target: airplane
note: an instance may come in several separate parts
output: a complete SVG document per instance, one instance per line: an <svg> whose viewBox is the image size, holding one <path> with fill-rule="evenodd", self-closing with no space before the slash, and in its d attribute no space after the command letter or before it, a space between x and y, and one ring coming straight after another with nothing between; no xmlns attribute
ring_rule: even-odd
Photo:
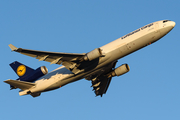
<svg viewBox="0 0 180 120"><path fill-rule="evenodd" d="M122 58L140 49L157 41L171 31L174 27L176 23L174 21L166 20L162 20L160 21L154 22L144 26L117 39L101 47L95 49L87 53L81 53L83 54L76 53L72 53L52 52L32 50L28 49L18 48L11 44L9 46L11 50L34 58L39 59L39 61L46 61L51 63L49 64L54 64L63 65L49 73L45 66L40 67L36 69L33 69L23 64L16 61L10 64L10 65L17 74L20 77L16 80L9 79L3 82L10 84L12 90L17 88L22 89L18 92L20 96L25 95L30 95L34 97L40 96L42 92L46 92L52 90L60 88L68 84L79 80L84 78L87 80L91 81L93 89L96 95L102 97L106 93L111 81L113 76L120 76L128 72L129 72L130 68L128 64L123 64L117 68L116 65L117 61Z"/></svg>

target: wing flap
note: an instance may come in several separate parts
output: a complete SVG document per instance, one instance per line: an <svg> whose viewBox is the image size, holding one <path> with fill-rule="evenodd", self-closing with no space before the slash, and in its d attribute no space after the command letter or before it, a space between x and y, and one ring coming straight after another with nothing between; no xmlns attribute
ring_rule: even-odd
<svg viewBox="0 0 180 120"><path fill-rule="evenodd" d="M101 95L101 98L103 94L105 94L108 88L112 78L109 78L104 76L104 77L94 79L93 81L92 79L92 85L94 92L96 95L96 96Z"/></svg>
<svg viewBox="0 0 180 120"><path fill-rule="evenodd" d="M76 53L70 53L54 52L42 51L32 50L28 49L18 48L11 44L9 44L9 48L10 47L12 51L18 52L25 55L36 58L37 59L39 59L39 61L46 61L51 63L49 64L63 64L67 69L72 70L76 67L75 66L81 59L81 58L85 56L85 53L80 54ZM73 66L74 68L72 68Z"/></svg>
<svg viewBox="0 0 180 120"><path fill-rule="evenodd" d="M112 79L112 77L109 77L107 74L111 72L112 72L116 65L117 61L116 61L112 63L108 66L110 67L106 66L107 68L108 69L104 68L105 71L104 72L100 74L100 73L96 75L97 76L92 79L91 80L92 85L94 92L96 95L97 96L99 96L100 94L101 98L104 93L105 95Z"/></svg>
<svg viewBox="0 0 180 120"><path fill-rule="evenodd" d="M4 82L13 86L17 88L20 88L21 90L25 90L29 89L34 86L35 86L35 83L25 82L23 81L13 80L10 79L5 81Z"/></svg>

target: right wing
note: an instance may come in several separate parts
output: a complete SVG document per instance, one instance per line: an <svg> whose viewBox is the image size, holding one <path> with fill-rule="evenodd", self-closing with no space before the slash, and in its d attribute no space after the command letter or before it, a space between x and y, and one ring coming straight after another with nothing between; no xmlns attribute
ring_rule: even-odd
<svg viewBox="0 0 180 120"><path fill-rule="evenodd" d="M9 80L11 79L4 81L4 82L9 84L17 88L20 88L21 90L25 90L29 89L34 86L35 86L35 83L26 82L17 80Z"/></svg>
<svg viewBox="0 0 180 120"><path fill-rule="evenodd" d="M42 51L32 50L20 48L18 48L11 44L9 44L9 48L10 47L12 51L18 52L25 55L36 58L37 59L39 59L39 61L46 61L51 63L52 64L59 64L59 65L61 64L65 66L66 68L74 73L77 73L81 71L78 68L79 65L82 60L82 58L87 54L83 53L82 54L72 53L68 53L56 52L52 52Z"/></svg>

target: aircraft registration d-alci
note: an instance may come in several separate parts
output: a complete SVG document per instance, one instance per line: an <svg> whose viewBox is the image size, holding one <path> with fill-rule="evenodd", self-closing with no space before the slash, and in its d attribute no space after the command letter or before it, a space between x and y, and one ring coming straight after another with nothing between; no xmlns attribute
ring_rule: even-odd
<svg viewBox="0 0 180 120"><path fill-rule="evenodd" d="M19 78L15 80L9 79L3 82L10 84L11 89L15 89L17 88L22 89L18 92L20 96L25 95L30 95L34 97L40 96L42 92L44 92L60 88L68 84L79 80L84 78L87 80L91 81L94 92L97 96L101 96L106 93L111 81L112 77L122 75L128 72L131 68L127 64L123 64L117 68L116 65L117 61L123 57L142 48L155 42L164 36L172 30L175 26L175 22L168 20L163 20L154 22L144 26L136 30L113 41L101 47L95 49L87 53L80 54L76 53L70 53L52 52L32 50L28 49L18 48L11 44L8 44L12 51L18 52L25 55L39 59L39 61L46 61L51 63L49 64L54 64L63 65L49 73L46 67L42 66L36 69L33 69L21 63L16 61L10 64L10 65L19 77Z"/></svg>

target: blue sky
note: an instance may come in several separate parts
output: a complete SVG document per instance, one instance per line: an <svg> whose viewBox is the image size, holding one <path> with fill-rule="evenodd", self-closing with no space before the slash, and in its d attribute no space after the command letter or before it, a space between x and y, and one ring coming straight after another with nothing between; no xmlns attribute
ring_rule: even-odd
<svg viewBox="0 0 180 120"><path fill-rule="evenodd" d="M118 0L93 0L89 1L79 0L70 0L62 1L58 0L38 1L10 0L8 1L0 1L0 34L1 66L0 64L1 77L0 92L1 96L0 103L0 118L4 120L10 120L14 119L25 120L41 120L57 119L68 120L74 119L97 120L101 119L106 120L166 120L180 120L180 81L179 76L180 60L179 53L180 49L179 32L180 31L179 24L180 19L179 15L180 7L180 0L165 0L152 0L148 1L140 0L135 1L129 0L122 1ZM2 81L9 79L16 79L17 76L8 64L17 60L35 69L40 66L44 65L51 71L60 65L51 65L46 62L39 62L36 59L13 52L9 49L8 44L13 44L18 47L29 49L49 51L77 53L85 53L104 45L126 34L147 24L164 19L169 19L176 22L175 28L167 35L157 42L123 58L118 61L117 66L128 62L131 69L129 73L119 77L114 77L106 94L102 97L96 97L92 90L90 82L83 79L79 81L50 92L42 93L40 97L34 98L30 96L19 96L18 90L9 91L9 86Z"/></svg>

